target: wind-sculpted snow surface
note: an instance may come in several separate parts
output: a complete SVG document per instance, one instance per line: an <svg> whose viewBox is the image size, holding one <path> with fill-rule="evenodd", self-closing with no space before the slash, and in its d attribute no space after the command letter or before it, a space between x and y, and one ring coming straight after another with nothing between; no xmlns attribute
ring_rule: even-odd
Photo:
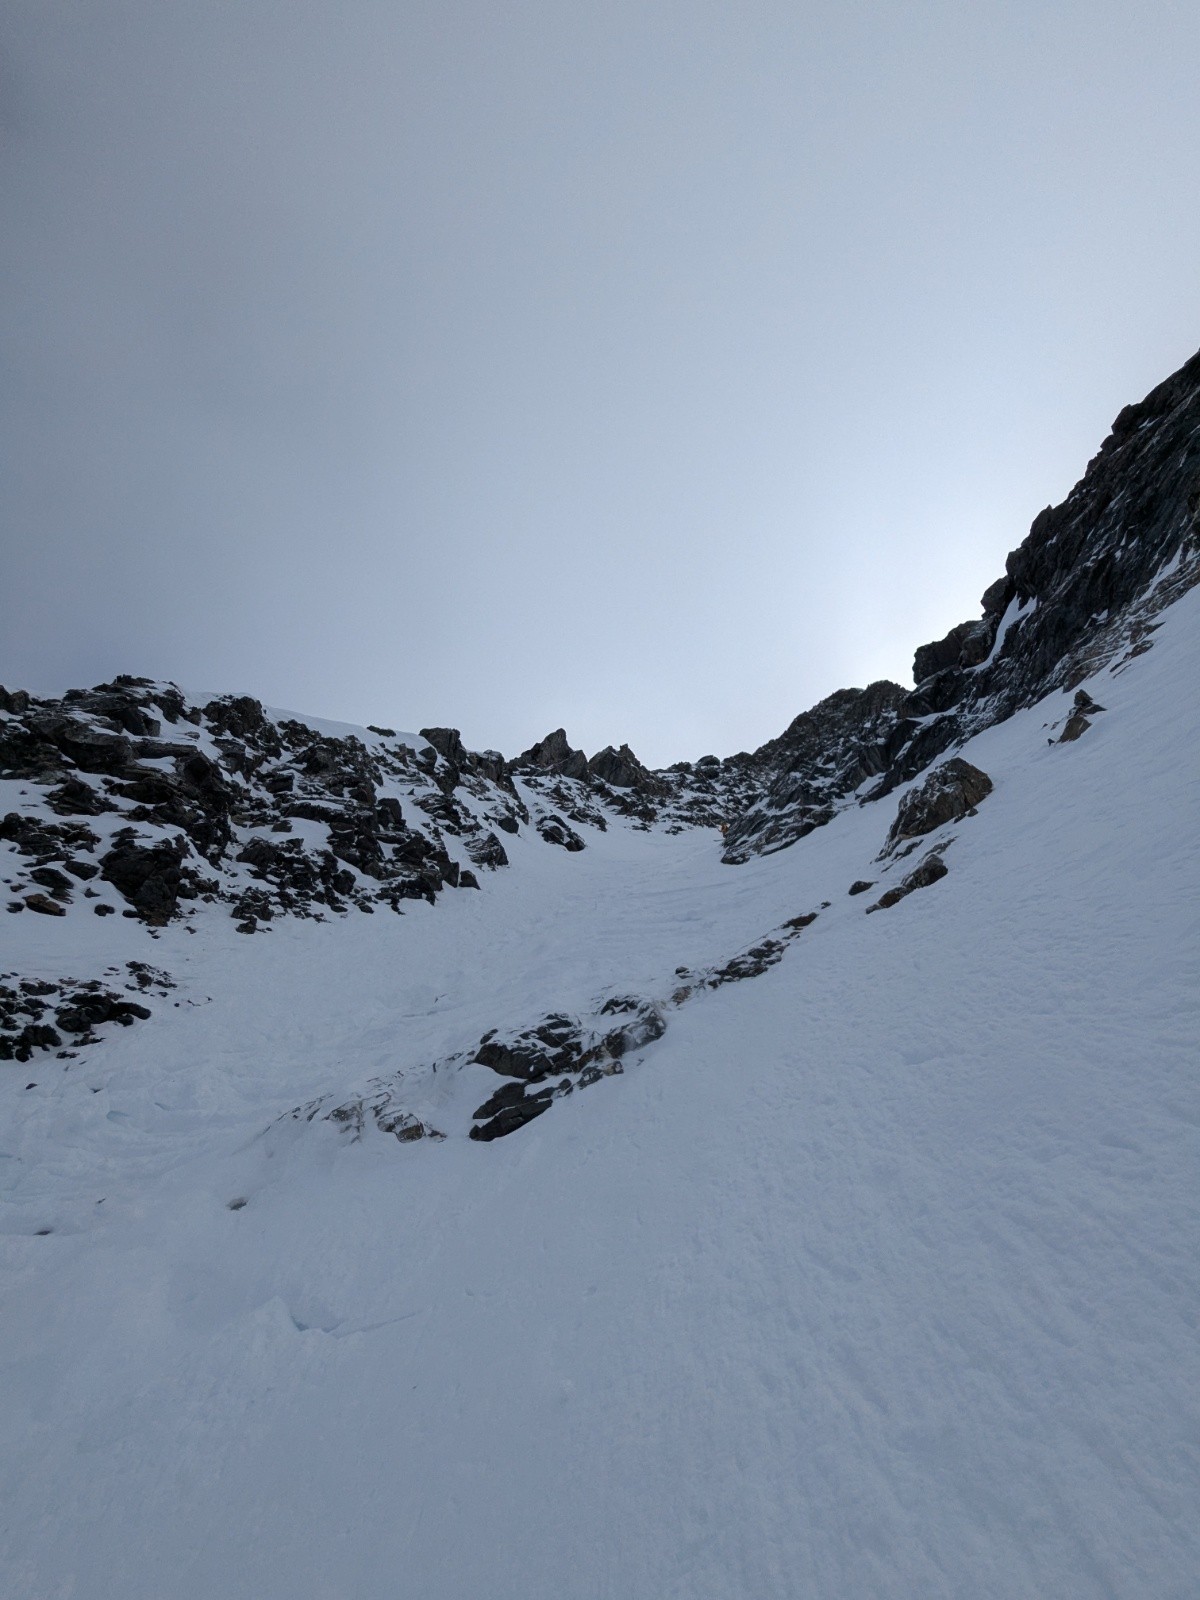
<svg viewBox="0 0 1200 1600"><path fill-rule="evenodd" d="M649 773L626 746L586 757L558 730L516 760L466 751L454 729L349 729L133 678L49 702L10 691L0 703L0 872L8 887L0 977L0 1594L20 1600L341 1600L627 1600L631 1596L1192 1600L1200 1564L1197 1412L1200 867L1196 851L1200 654L1191 365L1120 424L1080 490L1032 534L978 623L919 653L923 682L834 695L762 751Z"/></svg>

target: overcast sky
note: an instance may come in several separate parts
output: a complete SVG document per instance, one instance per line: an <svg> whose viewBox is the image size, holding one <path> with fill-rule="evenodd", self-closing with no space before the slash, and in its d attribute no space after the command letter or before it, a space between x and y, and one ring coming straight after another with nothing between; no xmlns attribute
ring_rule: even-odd
<svg viewBox="0 0 1200 1600"><path fill-rule="evenodd" d="M652 763L755 746L835 687L910 674L913 648L967 617L1038 509L1068 492L1119 410L1181 364L1200 343L1200 6L1096 0L831 0L827 3L492 0L7 0L3 10L1 220L0 682L48 693L131 670L351 721L460 726L469 745L515 752L560 723L588 751L625 740Z"/></svg>

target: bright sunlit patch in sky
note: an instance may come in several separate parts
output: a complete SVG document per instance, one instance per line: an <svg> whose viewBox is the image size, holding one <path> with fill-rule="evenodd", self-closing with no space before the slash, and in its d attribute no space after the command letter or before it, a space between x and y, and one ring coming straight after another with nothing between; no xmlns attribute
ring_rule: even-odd
<svg viewBox="0 0 1200 1600"><path fill-rule="evenodd" d="M651 763L756 745L835 687L909 672L913 648L968 616L1041 505L1065 496L1113 416L1194 350L1200 131L1193 98L1200 14L1187 7L980 5L645 6L288 4L246 0L235 8L17 0L8 7L0 193L5 220L0 489L6 599L0 681L46 692L128 671L234 688L350 721L460 725L469 745L518 750L560 723L588 751L627 739Z"/></svg>

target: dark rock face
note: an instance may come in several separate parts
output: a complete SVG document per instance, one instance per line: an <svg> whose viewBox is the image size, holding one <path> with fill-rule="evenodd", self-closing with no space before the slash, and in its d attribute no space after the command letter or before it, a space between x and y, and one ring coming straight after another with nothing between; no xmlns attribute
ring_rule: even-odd
<svg viewBox="0 0 1200 1600"><path fill-rule="evenodd" d="M443 757L449 762L461 768L466 762L466 754L459 730L442 728L426 728L420 730L421 736Z"/></svg>
<svg viewBox="0 0 1200 1600"><path fill-rule="evenodd" d="M1006 573L984 592L981 618L962 623L915 653L913 691L889 683L837 694L796 720L783 736L747 757L707 758L691 771L717 776L727 823L725 860L733 864L786 847L828 821L846 804L879 798L924 770L948 749L1060 687L1073 687L1105 666L1117 667L1150 647L1155 614L1200 580L1200 359L1198 354L1136 406L1127 407L1066 502L1037 516L1024 543L1008 557ZM1085 710L1067 724L1066 743L1079 737L1093 714ZM749 795L730 781L739 762L754 779Z"/></svg>
<svg viewBox="0 0 1200 1600"><path fill-rule="evenodd" d="M488 1142L510 1135L545 1113L554 1102L610 1077L623 1076L627 1058L654 1045L667 1032L668 1013L710 990L764 973L782 960L788 947L817 921L818 912L808 912L790 918L769 936L719 966L695 972L683 967L675 968L675 986L669 1001L658 1002L633 994L611 994L584 1017L553 1011L526 1029L488 1031L473 1049L440 1060L432 1070L445 1075L467 1067L484 1066L503 1080L474 1111L468 1134L473 1141ZM329 1119L359 1139L370 1120L387 1133L400 1120L415 1121L403 1108L404 1072L394 1079L375 1079L366 1093L340 1103L318 1100L294 1109L290 1119ZM440 1136L434 1130L410 1127L400 1137Z"/></svg>
<svg viewBox="0 0 1200 1600"><path fill-rule="evenodd" d="M588 766L592 775L617 788L630 789L652 787L652 776L633 753L628 744L622 744L619 750L610 746L599 752L590 759Z"/></svg>
<svg viewBox="0 0 1200 1600"><path fill-rule="evenodd" d="M482 841L468 846L468 850L474 863L479 866L494 870L508 865L508 856L497 836L490 832Z"/></svg>
<svg viewBox="0 0 1200 1600"><path fill-rule="evenodd" d="M487 1034L471 1059L509 1079L476 1110L470 1137L479 1142L504 1137L544 1113L555 1099L623 1071L622 1058L659 1040L668 1026L660 1007L631 995L608 999L588 1022L562 1013L552 1013L529 1030L505 1036Z"/></svg>
<svg viewBox="0 0 1200 1600"><path fill-rule="evenodd" d="M719 988L726 984L761 975L783 959L786 947L783 941L778 939L766 939L736 956L710 975L706 981L709 988Z"/></svg>
<svg viewBox="0 0 1200 1600"><path fill-rule="evenodd" d="M47 803L58 815L98 815L114 809L94 788L77 778L69 778L47 795Z"/></svg>
<svg viewBox="0 0 1200 1600"><path fill-rule="evenodd" d="M584 840L559 816L552 814L544 814L537 819L537 832L545 842L558 845L569 852L576 852L585 849Z"/></svg>
<svg viewBox="0 0 1200 1600"><path fill-rule="evenodd" d="M954 628L943 640L920 647L916 653L914 661L914 680L919 683L949 669L974 667L985 661L991 649L995 628L986 620L963 623Z"/></svg>
<svg viewBox="0 0 1200 1600"><path fill-rule="evenodd" d="M323 1112L326 1118L343 1128L356 1141L362 1138L368 1123L372 1123L382 1132L394 1136L398 1142L408 1144L422 1139L443 1140L444 1134L412 1115L393 1106L386 1095L377 1094L372 1097L355 1099ZM311 1121L324 1110L318 1102L298 1109L291 1114L292 1118Z"/></svg>
<svg viewBox="0 0 1200 1600"><path fill-rule="evenodd" d="M69 878L55 867L41 866L31 870L28 875L32 881L49 890L52 896L59 900L70 901L72 885Z"/></svg>
<svg viewBox="0 0 1200 1600"><path fill-rule="evenodd" d="M608 1000L600 1009L600 1016L624 1015L625 1020L605 1033L600 1042L601 1053L613 1060L617 1060L656 1041L665 1034L667 1025L664 1016L656 1007L632 997L622 997Z"/></svg>
<svg viewBox="0 0 1200 1600"><path fill-rule="evenodd" d="M448 1071L468 1065L485 1065L504 1080L475 1111L468 1137L486 1143L514 1132L545 1112L555 1100L623 1072L622 1057L657 1040L667 1029L660 1007L637 997L618 997L601 1006L592 1018L583 1019L555 1011L529 1028L508 1033L488 1032L474 1050L438 1063L438 1070ZM400 1105L401 1080L375 1080L367 1093L331 1106L328 1101L315 1101L292 1112L290 1118L311 1121L319 1117L333 1121L359 1139L369 1121L402 1140L443 1135L416 1120Z"/></svg>
<svg viewBox="0 0 1200 1600"><path fill-rule="evenodd" d="M756 854L767 854L785 848L832 819L841 803L868 779L885 772L906 693L900 686L883 680L863 690L841 690L794 720L782 737L764 746L749 759L762 775L763 794L728 825L723 860L734 865Z"/></svg>
<svg viewBox="0 0 1200 1600"><path fill-rule="evenodd" d="M254 739L265 731L267 723L264 711L260 702L248 696L225 698L211 702L203 708L203 715L215 732L241 740Z"/></svg>
<svg viewBox="0 0 1200 1600"><path fill-rule="evenodd" d="M904 841L923 836L948 823L959 820L972 812L993 790L992 780L986 773L957 756L940 765L918 786L907 794L900 803L896 818L889 832L885 853Z"/></svg>
<svg viewBox="0 0 1200 1600"><path fill-rule="evenodd" d="M1084 679L1149 647L1154 615L1200 580L1200 353L1137 404L1126 408L1066 501L1037 515L1024 542L1008 556L1005 575L984 592L982 620L955 628L943 641L918 649L914 663L915 690L908 698L878 795L915 775L946 749L1061 687L1074 687Z"/></svg>
<svg viewBox="0 0 1200 1600"><path fill-rule="evenodd" d="M115 886L124 898L151 923L166 923L176 911L182 885L181 864L185 854L183 840L173 843L163 842L148 848L134 843L130 838L120 842L101 859L101 875Z"/></svg>
<svg viewBox="0 0 1200 1600"><path fill-rule="evenodd" d="M148 1019L152 1014L150 1009L139 1003L125 1000L111 993L97 992L93 994L85 993L56 1014L56 1022L65 1032L76 1034L87 1033L102 1023L113 1021L127 1027L135 1021Z"/></svg>
<svg viewBox="0 0 1200 1600"><path fill-rule="evenodd" d="M37 729L83 772L118 774L130 761L134 750L128 738L122 734L103 730L62 715L31 719Z"/></svg>
<svg viewBox="0 0 1200 1600"><path fill-rule="evenodd" d="M514 770L521 771L528 768L579 780L585 778L589 771L587 759L583 752L570 746L564 729L559 728L516 758L512 765Z"/></svg>
<svg viewBox="0 0 1200 1600"><path fill-rule="evenodd" d="M50 822L11 811L0 822L0 840L13 846L17 855L35 863L22 869L27 883L20 883L20 871L14 886L25 898L10 902L9 910L28 909L49 916L64 915L73 898L72 891L79 886L76 880L88 881L97 875L96 863L80 858L95 851L99 838L83 824Z"/></svg>

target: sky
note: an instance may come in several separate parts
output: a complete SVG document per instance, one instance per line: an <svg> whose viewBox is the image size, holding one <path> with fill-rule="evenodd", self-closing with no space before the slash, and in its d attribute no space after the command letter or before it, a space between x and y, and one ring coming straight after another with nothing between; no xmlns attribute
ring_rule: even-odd
<svg viewBox="0 0 1200 1600"><path fill-rule="evenodd" d="M131 671L347 721L460 727L468 746L516 753L559 724L588 752L626 740L650 764L756 747L828 692L886 676L909 682L913 649L968 617L1039 509L1066 496L1123 405L1139 398L1200 346L1200 122L1194 100L1200 9L1190 3L867 0L816 4L394 0L6 0L0 37L0 682L46 694Z"/></svg>

